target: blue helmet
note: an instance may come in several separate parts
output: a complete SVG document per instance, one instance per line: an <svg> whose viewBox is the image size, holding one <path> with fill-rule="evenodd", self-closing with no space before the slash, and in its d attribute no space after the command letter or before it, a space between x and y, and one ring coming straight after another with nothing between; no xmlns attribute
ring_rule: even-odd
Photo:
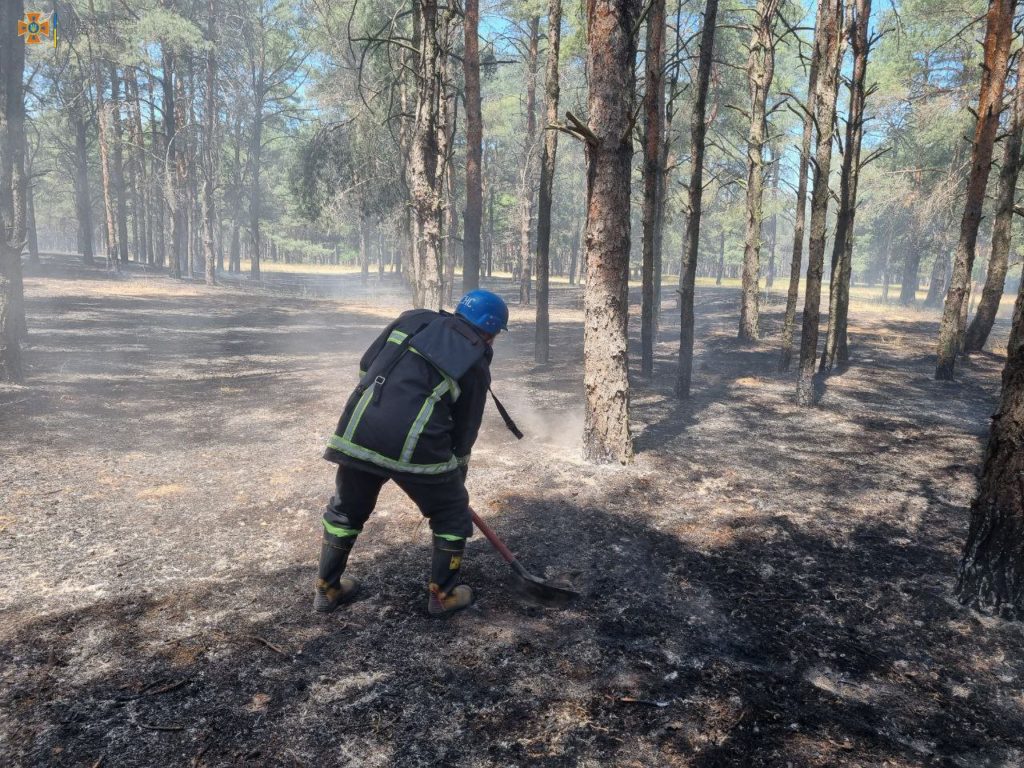
<svg viewBox="0 0 1024 768"><path fill-rule="evenodd" d="M465 319L476 328L490 335L496 335L502 330L507 330L507 324L509 313L506 303L497 294L481 289L475 289L465 294L460 301L454 313Z"/></svg>

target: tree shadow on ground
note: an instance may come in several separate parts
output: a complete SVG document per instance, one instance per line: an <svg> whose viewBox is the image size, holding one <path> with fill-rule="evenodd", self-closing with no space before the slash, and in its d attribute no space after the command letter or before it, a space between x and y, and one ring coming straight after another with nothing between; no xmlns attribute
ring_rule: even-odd
<svg viewBox="0 0 1024 768"><path fill-rule="evenodd" d="M2 700L8 756L17 765L157 765L433 765L441 764L570 766L584 763L699 766L883 764L1005 765L1024 755L1023 717L1012 700L996 695L997 674L1024 672L1019 634L1007 629L987 627L946 597L954 562L928 532L946 511L933 499L916 541L887 523L861 523L845 538L782 517L737 516L711 546L695 546L657 520L626 511L634 500L611 496L599 507L510 495L496 524L531 568L571 572L584 597L568 610L552 612L510 597L507 572L481 540L473 539L466 572L480 592L478 606L446 623L423 616L425 545L388 548L358 544L351 570L365 579L363 598L328 618L309 611L312 563L304 562L195 586L130 591L82 608L56 608L45 618L9 622L4 630Z"/></svg>

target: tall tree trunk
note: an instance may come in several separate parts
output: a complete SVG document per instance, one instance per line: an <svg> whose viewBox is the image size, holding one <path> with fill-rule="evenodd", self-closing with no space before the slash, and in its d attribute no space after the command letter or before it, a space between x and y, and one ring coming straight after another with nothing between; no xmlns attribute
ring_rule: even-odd
<svg viewBox="0 0 1024 768"><path fill-rule="evenodd" d="M417 72L418 83L415 116L410 144L407 175L412 201L414 238L411 277L414 290L414 304L419 307L440 308L442 303L441 282L441 223L442 181L438 166L438 103L440 96L440 56L437 34L437 0L415 0L420 39Z"/></svg>
<svg viewBox="0 0 1024 768"><path fill-rule="evenodd" d="M27 243L30 263L37 266L40 261L34 202L34 189L31 158L26 150L25 164L26 163L25 171L26 227Z"/></svg>
<svg viewBox="0 0 1024 768"><path fill-rule="evenodd" d="M262 199L261 192L261 166L263 121L262 104L260 104L254 121L249 153L250 157L249 230L251 245L250 277L255 280L259 280L261 276L261 251L263 244L260 224Z"/></svg>
<svg viewBox="0 0 1024 768"><path fill-rule="evenodd" d="M440 130L438 138L438 170L442 199L442 262L443 266L442 285L442 306L452 306L456 260L457 221L453 171L453 160L457 115L457 100L451 87L450 57L453 41L452 15L448 13L443 17L439 39L443 42L440 53L440 85L438 122Z"/></svg>
<svg viewBox="0 0 1024 768"><path fill-rule="evenodd" d="M138 235L137 261L148 264L154 263L151 249L152 237L148 223L149 217L149 182L147 177L145 137L142 120L142 103L136 74L134 68L128 67L125 72L127 102L129 109L129 139L134 179L131 192L134 200L133 209Z"/></svg>
<svg viewBox="0 0 1024 768"><path fill-rule="evenodd" d="M910 247L906 249L904 260L899 301L902 305L907 306L913 304L916 298L919 281L919 269L922 252L920 246L921 237L913 235L910 239Z"/></svg>
<svg viewBox="0 0 1024 768"><path fill-rule="evenodd" d="M584 297L584 383L585 397L584 454L590 461L630 463L634 454L629 424L629 392L627 338L630 235L630 175L632 154L631 121L634 101L636 38L633 33L639 16L640 0L587 0L589 97L589 136L586 148L587 172L587 228L585 242L587 265L587 287Z"/></svg>
<svg viewBox="0 0 1024 768"><path fill-rule="evenodd" d="M830 173L839 73L844 48L843 25L843 0L821 0L824 7L821 26L816 30L814 55L818 60L815 102L815 121L818 129L815 146L815 164L811 203L805 300L801 337L799 372L797 384L797 401L801 406L815 403L814 378L817 355L821 286L826 240L826 228Z"/></svg>
<svg viewBox="0 0 1024 768"><path fill-rule="evenodd" d="M121 118L121 84L116 65L111 65L109 69L111 88L110 100L108 106L112 131L112 139L110 143L112 185L116 208L117 244L117 255L122 265L128 262L128 235L126 198L127 196L124 179L123 144L123 128Z"/></svg>
<svg viewBox="0 0 1024 768"><path fill-rule="evenodd" d="M769 250L769 263L766 275L766 289L773 289L776 272L776 262L778 227L777 205L780 177L781 163L778 154L769 145L769 162L770 168L769 172L770 186L772 190L772 211L767 228L767 238Z"/></svg>
<svg viewBox="0 0 1024 768"><path fill-rule="evenodd" d="M710 79L718 5L718 0L706 0L691 119L691 174L687 192L688 200L685 230L681 260L679 293L680 321L680 340L679 367L675 389L676 395L682 399L689 399L691 387L695 330L694 305L695 281L702 207L703 179L703 164L705 149L707 92Z"/></svg>
<svg viewBox="0 0 1024 768"><path fill-rule="evenodd" d="M558 122L560 29L561 25L561 0L549 0L548 17L548 44L545 94L547 123L545 127L541 169L538 214L536 272L537 276L536 297L537 303L535 341L535 363L542 364L549 362L549 260L552 200L558 137L558 133L549 127Z"/></svg>
<svg viewBox="0 0 1024 768"><path fill-rule="evenodd" d="M796 312L799 295L799 287L806 219L807 192L811 145L816 105L816 89L818 65L817 56L812 55L809 68L808 91L807 102L804 109L804 116L800 155L798 165L798 179L795 205L793 239L786 307L783 323L779 371L789 371L792 360ZM815 27L816 39L823 21L823 14L827 0L818 0Z"/></svg>
<svg viewBox="0 0 1024 768"><path fill-rule="evenodd" d="M956 589L959 601L977 608L989 610L1006 618L1019 619L1024 615L1024 484L1020 481L1024 473L1024 388L1024 281L1021 281L1016 301L1006 363L1002 375L1002 387L999 406L993 418L988 444L976 495L971 508L970 523Z"/></svg>
<svg viewBox="0 0 1024 768"><path fill-rule="evenodd" d="M950 255L948 246L944 241L933 262L928 292L923 305L930 308L937 308L941 306L946 286L946 280L950 266Z"/></svg>
<svg viewBox="0 0 1024 768"><path fill-rule="evenodd" d="M534 187L536 147L536 91L539 33L539 17L535 16L530 19L527 57L525 62L526 70L526 131L524 141L525 153L520 198L519 303L530 304L531 274L531 226L534 202Z"/></svg>
<svg viewBox="0 0 1024 768"><path fill-rule="evenodd" d="M184 220L184 202L179 169L183 161L179 156L185 152L178 135L179 115L184 106L177 104L176 94L179 89L176 82L180 77L175 74L176 56L168 46L163 52L163 79L162 83L164 111L164 131L167 143L165 155L164 186L167 208L170 214L170 252L168 256L170 276L178 279L181 275L181 267L185 257Z"/></svg>
<svg viewBox="0 0 1024 768"><path fill-rule="evenodd" d="M753 341L759 339L759 291L760 251L762 238L764 173L764 146L767 140L766 106L774 71L775 26L780 0L757 0L748 57L748 78L750 101L750 123L747 142L746 224L742 280L741 307L738 337L741 341Z"/></svg>
<svg viewBox="0 0 1024 768"><path fill-rule="evenodd" d="M841 173L839 207L834 238L830 290L830 305L828 329L821 364L821 371L830 371L837 362L848 363L847 327L850 283L852 272L852 251L858 187L866 94L865 83L867 62L869 51L868 28L871 10L871 0L853 0L855 6L852 31L850 38L854 60Z"/></svg>
<svg viewBox="0 0 1024 768"><path fill-rule="evenodd" d="M482 130L479 42L479 0L466 0L464 12L464 54L463 61L465 88L466 122L466 204L464 221L463 268L463 292L479 288L481 245L481 228L483 211L482 194Z"/></svg>
<svg viewBox="0 0 1024 768"><path fill-rule="evenodd" d="M217 83L216 54L215 55L217 13L216 0L208 0L207 9L207 40L209 44L206 56L206 102L204 110L204 149L203 230L205 269L205 282L210 285L216 284L217 258L214 247L214 233L216 225L215 193L218 152L216 151Z"/></svg>
<svg viewBox="0 0 1024 768"><path fill-rule="evenodd" d="M92 214L92 202L89 178L87 126L80 107L76 105L71 112L71 127L75 136L75 173L74 196L78 230L78 249L84 264L92 265L94 261L93 242L94 228Z"/></svg>
<svg viewBox="0 0 1024 768"><path fill-rule="evenodd" d="M0 4L0 27L6 43L0 47L0 382L22 382L24 375L20 348L19 307L22 298L18 295L21 270L20 257L24 235L24 157L25 151L24 120L25 114L23 80L25 53L24 37L15 36L16 22L24 16L24 0L7 0Z"/></svg>
<svg viewBox="0 0 1024 768"><path fill-rule="evenodd" d="M645 89L643 109L645 115L643 157L642 260L641 341L641 375L650 378L653 373L656 301L655 296L655 254L658 236L660 203L659 198L663 190L664 158L662 136L665 107L663 72L665 61L664 33L665 29L665 0L652 0L647 15L645 71Z"/></svg>
<svg viewBox="0 0 1024 768"><path fill-rule="evenodd" d="M360 214L358 231L359 235L359 251L360 281L363 286L368 285L369 263L370 216L367 212L361 210Z"/></svg>
<svg viewBox="0 0 1024 768"><path fill-rule="evenodd" d="M957 351L959 344L960 319L973 267L978 231L982 215L982 208L993 155L993 146L997 132L1009 57L1016 0L990 0L984 44L983 65L975 130L971 153L971 164L966 189L966 200L954 262L950 287L946 297L939 334L936 373L936 379L948 380L953 378Z"/></svg>
<svg viewBox="0 0 1024 768"><path fill-rule="evenodd" d="M99 149L106 229L107 268L118 270L116 207L111 155L112 136L111 117L111 106L105 98L105 84L98 58L94 55L90 41L88 54L92 64L94 85L96 97Z"/></svg>
<svg viewBox="0 0 1024 768"><path fill-rule="evenodd" d="M1022 138L1024 131L1024 56L1018 54L1018 67L1013 106L1005 142L1003 160L1000 169L996 212L992 232L992 245L986 280L974 319L968 328L964 340L964 352L974 352L982 350L992 329L1004 291L1011 240L1015 201L1015 190L1020 167Z"/></svg>
<svg viewBox="0 0 1024 768"><path fill-rule="evenodd" d="M726 235L724 227L719 229L719 255L716 272L716 286L721 286L723 280L725 264L725 247Z"/></svg>

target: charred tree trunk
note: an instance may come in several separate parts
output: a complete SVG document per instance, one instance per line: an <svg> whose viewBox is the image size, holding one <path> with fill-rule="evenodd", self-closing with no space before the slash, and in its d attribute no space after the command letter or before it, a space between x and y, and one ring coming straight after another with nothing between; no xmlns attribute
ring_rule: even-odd
<svg viewBox="0 0 1024 768"><path fill-rule="evenodd" d="M21 383L24 375L20 348L19 307L21 303L19 292L21 267L20 260L25 228L24 195L24 156L25 152L24 123L25 116L23 78L25 55L24 37L15 36L16 23L24 14L23 0L8 0L0 5L0 26L5 42L0 48L0 382Z"/></svg>
<svg viewBox="0 0 1024 768"><path fill-rule="evenodd" d="M797 403L805 406L814 404L816 398L813 379L817 360L817 349L821 287L826 241L826 222L829 197L829 184L839 73L844 48L843 31L843 0L822 0L821 26L816 31L814 56L818 61L815 102L815 121L818 129L815 146L815 165L811 204L805 301L801 337L800 360L797 387Z"/></svg>
<svg viewBox="0 0 1024 768"><path fill-rule="evenodd" d="M780 0L757 0L747 64L750 101L750 124L747 141L746 225L742 279L741 307L738 337L741 341L756 341L759 337L759 295L760 251L762 239L764 172L764 146L767 140L767 123L766 114L767 100L774 73L775 24Z"/></svg>
<svg viewBox="0 0 1024 768"><path fill-rule="evenodd" d="M718 0L707 0L705 8L691 120L691 174L687 192L688 202L680 272L680 338L679 367L675 389L676 395L683 400L689 398L692 378L694 334L694 302L696 269L702 208L703 176L703 163L705 150L706 118L706 102L711 69L718 5Z"/></svg>
<svg viewBox="0 0 1024 768"><path fill-rule="evenodd" d="M999 406L993 418L987 449L975 499L972 505L969 529L955 592L962 603L1012 619L1020 619L1024 614L1024 463L1024 369L1024 282L1022 280L1016 302L1006 364L1002 376L1002 387Z"/></svg>
<svg viewBox="0 0 1024 768"><path fill-rule="evenodd" d="M549 362L549 260L552 200L558 138L558 133L549 127L557 123L559 95L559 62L561 15L561 0L549 0L548 19L548 44L545 92L547 122L545 131L541 167L538 214L536 272L537 276L536 295L537 303L535 341L535 362L542 364Z"/></svg>
<svg viewBox="0 0 1024 768"><path fill-rule="evenodd" d="M804 116L801 146L798 168L798 179L795 205L793 239L786 307L783 324L780 361L780 371L789 371L792 360L796 312L799 295L799 285L802 262L806 215L807 192L811 145L816 105L816 86L818 74L818 58L813 54L809 65L808 98L804 110ZM822 25L824 8L827 0L818 0L815 30L816 38Z"/></svg>
<svg viewBox="0 0 1024 768"><path fill-rule="evenodd" d="M533 180L535 176L536 138L536 91L539 33L539 17L533 16L529 23L528 52L526 62L526 111L525 158L520 195L519 300L520 304L529 304L531 299L531 224L534 201Z"/></svg>
<svg viewBox="0 0 1024 768"><path fill-rule="evenodd" d="M466 204L464 222L463 267L463 292L479 288L480 270L482 217L482 125L479 46L479 0L466 0L464 12L464 66L466 121Z"/></svg>
<svg viewBox="0 0 1024 768"><path fill-rule="evenodd" d="M839 207L834 238L830 288L829 322L821 364L821 371L830 371L837 362L848 363L847 327L850 283L852 272L853 233L855 221L866 94L865 83L869 46L868 29L872 0L854 0L855 6L852 32L850 38L854 59L841 174Z"/></svg>
<svg viewBox="0 0 1024 768"><path fill-rule="evenodd" d="M640 10L640 0L589 0L587 6L589 94L589 127L587 138L587 228L586 232L587 288L584 295L584 387L586 399L583 454L591 461L629 463L634 451L630 434L627 332L628 308L628 274L630 243L630 175L632 154L631 121L634 101L636 38L633 34Z"/></svg>
<svg viewBox="0 0 1024 768"><path fill-rule="evenodd" d="M985 283L975 316L965 335L964 342L964 352L982 351L992 329L1004 290L1010 249L1015 200L1015 192L1021 157L1022 134L1024 130L1024 55L1018 55L1017 81L1015 86L1013 107L1005 141L1003 160L1000 169L997 208L993 225L991 254Z"/></svg>
<svg viewBox="0 0 1024 768"><path fill-rule="evenodd" d="M644 116L642 240L641 362L641 375L650 378L653 374L656 305L655 292L656 250L660 221L659 217L664 158L662 136L665 106L663 73L665 61L665 0L652 0L647 16L645 71Z"/></svg>
<svg viewBox="0 0 1024 768"><path fill-rule="evenodd" d="M1016 0L990 0L984 44L983 64L976 123L971 153L971 164L966 189L966 200L953 267L949 290L947 294L940 326L935 377L941 380L953 379L957 351L960 343L960 320L971 276L986 187L992 162L993 147L998 127L1013 29L1013 22Z"/></svg>

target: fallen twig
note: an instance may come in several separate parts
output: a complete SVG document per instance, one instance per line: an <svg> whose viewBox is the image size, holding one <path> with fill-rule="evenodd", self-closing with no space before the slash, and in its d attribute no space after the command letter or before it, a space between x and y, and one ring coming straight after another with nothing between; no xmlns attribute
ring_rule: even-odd
<svg viewBox="0 0 1024 768"><path fill-rule="evenodd" d="M166 726L146 723L139 721L139 725L144 728L152 730L169 732L184 731L185 726L174 725Z"/></svg>
<svg viewBox="0 0 1024 768"><path fill-rule="evenodd" d="M262 637L255 635L248 635L249 638L258 642L275 652L282 655L287 655L286 651Z"/></svg>
<svg viewBox="0 0 1024 768"><path fill-rule="evenodd" d="M105 758L105 755L101 755L89 768L100 768Z"/></svg>
<svg viewBox="0 0 1024 768"><path fill-rule="evenodd" d="M149 696L159 695L165 693L175 690L185 685L188 681L188 679L183 679L176 682L165 685L157 689L145 692L144 695Z"/></svg>

